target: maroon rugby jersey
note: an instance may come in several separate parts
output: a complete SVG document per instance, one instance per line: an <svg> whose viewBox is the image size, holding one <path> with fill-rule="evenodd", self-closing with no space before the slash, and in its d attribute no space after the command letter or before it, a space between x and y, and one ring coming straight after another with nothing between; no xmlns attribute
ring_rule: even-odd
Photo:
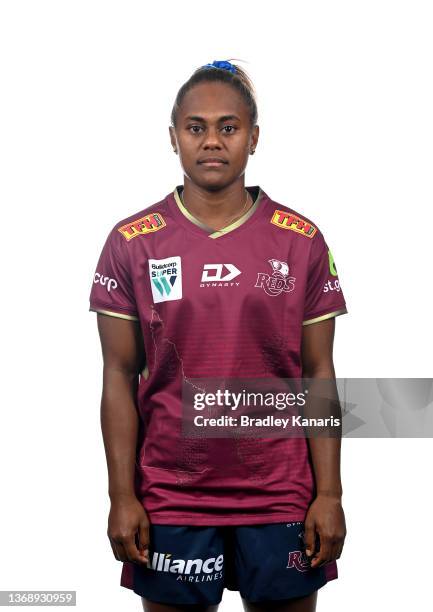
<svg viewBox="0 0 433 612"><path fill-rule="evenodd" d="M347 312L334 261L322 233L313 222L284 205L274 201L258 186L248 188L255 202L243 217L222 230L214 231L192 217L180 200L181 185L162 200L116 224L108 236L97 265L90 297L90 310L140 322L144 340L147 364L140 377L137 402L141 423L135 473L136 493L154 524L195 525L242 525L303 520L314 495L314 479L306 440L302 438L265 438L245 440L229 438L185 438L181 432L182 400L182 380L202 377L255 378L302 378L302 366L300 354L302 327Z"/></svg>

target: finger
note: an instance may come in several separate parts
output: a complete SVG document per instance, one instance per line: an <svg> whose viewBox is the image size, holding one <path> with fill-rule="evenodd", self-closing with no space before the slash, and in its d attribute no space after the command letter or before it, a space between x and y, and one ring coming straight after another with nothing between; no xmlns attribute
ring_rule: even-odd
<svg viewBox="0 0 433 612"><path fill-rule="evenodd" d="M120 561L125 563L128 559L125 550L121 541L113 539L111 542L112 542L112 546L116 552L117 556L116 558Z"/></svg>
<svg viewBox="0 0 433 612"><path fill-rule="evenodd" d="M139 526L138 539L139 542L138 547L140 552L148 556L149 552L149 526L147 522L141 521Z"/></svg>
<svg viewBox="0 0 433 612"><path fill-rule="evenodd" d="M330 561L335 561L337 558L339 547L339 542L340 541L336 540L331 543L330 552L329 562Z"/></svg>
<svg viewBox="0 0 433 612"><path fill-rule="evenodd" d="M304 533L305 551L307 556L309 557L313 555L315 551L315 534L314 523L305 523L304 528Z"/></svg>
<svg viewBox="0 0 433 612"><path fill-rule="evenodd" d="M115 559L116 557L116 560L120 561L119 555L117 549L116 550L116 546L110 539L110 543Z"/></svg>
<svg viewBox="0 0 433 612"><path fill-rule="evenodd" d="M124 562L129 561L123 544L124 537L120 535L114 535L107 532L113 552L117 560Z"/></svg>
<svg viewBox="0 0 433 612"><path fill-rule="evenodd" d="M337 559L340 558L344 544L345 538L345 534L341 535L340 535L335 539L334 546L333 555L333 559Z"/></svg>
<svg viewBox="0 0 433 612"><path fill-rule="evenodd" d="M344 541L341 541L337 546L336 554L335 559L337 559L341 557L342 552L344 544Z"/></svg>
<svg viewBox="0 0 433 612"><path fill-rule="evenodd" d="M119 552L115 539L111 537L110 532L109 534L109 529L107 529L107 536L109 540L113 553L114 557L115 555L116 560L120 561L122 560L120 555Z"/></svg>
<svg viewBox="0 0 433 612"><path fill-rule="evenodd" d="M122 542L128 562L129 561L142 564L144 561L144 557L137 548L135 534L129 536L124 538Z"/></svg>
<svg viewBox="0 0 433 612"><path fill-rule="evenodd" d="M149 553L148 549L145 544L143 546L140 540L140 532L138 531L135 535L135 542L137 550L137 553L140 559L140 562L143 563L147 564L149 555Z"/></svg>
<svg viewBox="0 0 433 612"><path fill-rule="evenodd" d="M319 567L323 565L328 562L330 558L331 548L332 544L330 538L326 537L322 535L320 538L320 549L318 553L314 557L311 562L311 567L314 568Z"/></svg>

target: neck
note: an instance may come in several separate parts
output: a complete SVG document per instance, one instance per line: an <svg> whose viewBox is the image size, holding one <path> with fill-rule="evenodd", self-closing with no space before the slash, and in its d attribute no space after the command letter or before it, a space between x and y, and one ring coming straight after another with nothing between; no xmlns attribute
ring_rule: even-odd
<svg viewBox="0 0 433 612"><path fill-rule="evenodd" d="M247 195L244 183L244 178L242 175L241 179L226 187L217 191L208 191L193 183L185 177L183 193L183 200L189 211L193 216L201 220L211 227L225 221L228 218L235 215L241 211L244 206Z"/></svg>

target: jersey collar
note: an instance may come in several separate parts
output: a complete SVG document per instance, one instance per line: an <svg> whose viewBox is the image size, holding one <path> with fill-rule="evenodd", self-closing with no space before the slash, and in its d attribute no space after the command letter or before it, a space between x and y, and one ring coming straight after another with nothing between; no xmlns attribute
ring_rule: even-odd
<svg viewBox="0 0 433 612"><path fill-rule="evenodd" d="M186 209L181 200L180 193L184 186L180 185L174 189L173 194L172 194L178 210L187 220L206 232L208 237L214 239L225 235L236 229L245 223L257 210L263 198L264 193L259 186L250 187L246 187L252 196L258 190L256 199L250 209L238 219L221 229L216 231L205 224L196 218Z"/></svg>

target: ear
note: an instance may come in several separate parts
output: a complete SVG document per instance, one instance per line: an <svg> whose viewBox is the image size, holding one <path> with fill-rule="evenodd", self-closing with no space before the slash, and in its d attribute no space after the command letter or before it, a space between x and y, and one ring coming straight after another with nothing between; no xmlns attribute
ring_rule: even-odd
<svg viewBox="0 0 433 612"><path fill-rule="evenodd" d="M251 132L250 143L250 150L255 151L258 142L259 136L259 127L257 124L252 128Z"/></svg>
<svg viewBox="0 0 433 612"><path fill-rule="evenodd" d="M171 126L169 126L169 133L172 147L175 152L177 152L178 147L177 145L177 141L174 128Z"/></svg>

